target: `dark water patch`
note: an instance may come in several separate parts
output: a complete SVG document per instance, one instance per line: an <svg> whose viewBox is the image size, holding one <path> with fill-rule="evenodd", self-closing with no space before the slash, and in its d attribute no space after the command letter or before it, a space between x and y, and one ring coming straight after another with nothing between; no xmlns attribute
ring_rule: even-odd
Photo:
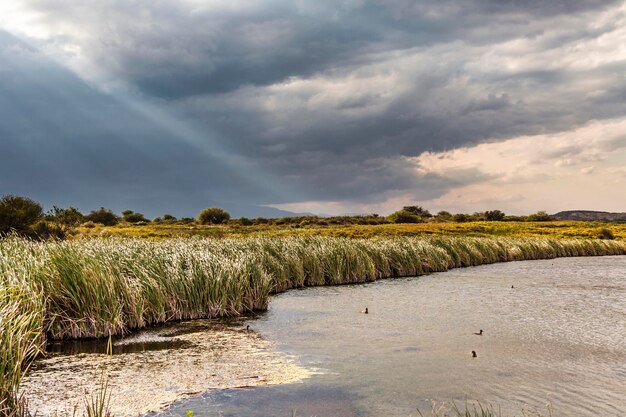
<svg viewBox="0 0 626 417"><path fill-rule="evenodd" d="M181 339L185 336L202 333L218 331L233 331L246 332L246 323L251 317L229 319L203 319L181 322L172 322L139 331L135 331L124 337L116 336L111 339L114 355L155 351L171 349L185 349L193 347L193 343ZM46 349L47 353L72 355L79 354L104 354L109 353L109 340L106 338L94 339L53 340L47 344Z"/></svg>
<svg viewBox="0 0 626 417"><path fill-rule="evenodd" d="M246 330L246 321L258 317L258 315L245 317L222 319L205 319L175 323L171 323L157 327L155 330L159 337L168 338L175 337L216 330L237 330L242 331Z"/></svg>
<svg viewBox="0 0 626 417"><path fill-rule="evenodd" d="M163 417L172 417L185 416L188 411L193 411L195 417L290 417L294 416L303 417L315 416L320 417L360 417L368 415L358 404L360 396L342 386L324 386L313 384L294 383L276 386L247 389L236 389L218 390L207 393L198 398L182 401L171 407L166 413L159 414ZM154 417L158 414L149 414L148 416Z"/></svg>
<svg viewBox="0 0 626 417"><path fill-rule="evenodd" d="M56 341L48 344L46 348L47 352L52 353L57 353L69 355L84 354L104 354L108 353L108 340L98 339L93 339L89 340L76 340ZM122 354L134 353L172 349L185 349L193 347L193 343L183 340L172 339L172 340L139 341L134 343L114 344L112 351L113 355Z"/></svg>

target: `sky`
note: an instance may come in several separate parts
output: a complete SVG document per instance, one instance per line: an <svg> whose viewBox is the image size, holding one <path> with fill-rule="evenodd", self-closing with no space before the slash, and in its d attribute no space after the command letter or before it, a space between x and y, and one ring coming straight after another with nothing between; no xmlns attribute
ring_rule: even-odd
<svg viewBox="0 0 626 417"><path fill-rule="evenodd" d="M236 215L272 215L281 210L330 214L353 213L390 213L405 205L420 205L432 211L470 212L497 209L513 214L574 209L626 211L626 2L606 0L520 1L504 0L320 0L312 1L290 0L13 0L0 3L0 194L26 195L49 207L74 206L86 211L103 206L118 211L130 209L154 216L170 213L179 216L195 216L203 207L221 205Z"/></svg>

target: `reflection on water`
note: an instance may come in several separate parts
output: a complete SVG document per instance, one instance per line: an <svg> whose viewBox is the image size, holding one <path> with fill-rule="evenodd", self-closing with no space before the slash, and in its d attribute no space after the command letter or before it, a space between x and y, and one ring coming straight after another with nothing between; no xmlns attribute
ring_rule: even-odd
<svg viewBox="0 0 626 417"><path fill-rule="evenodd" d="M322 373L300 383L260 389L213 392L174 405L165 415L184 415L186 410L193 410L197 416L291 416L294 409L299 416L415 416L417 408L429 411L432 401L475 399L500 405L504 414L520 414L521 409L545 411L550 402L556 416L626 416L626 257L600 258L575 258L498 264L452 271L419 278L388 280L365 285L317 288L289 292L272 298L269 314L250 323L286 353L296 355L305 367L321 369ZM471 350L477 351L478 358L471 358ZM480 329L485 330L482 336L473 335ZM359 312L368 306L368 316Z"/></svg>
<svg viewBox="0 0 626 417"><path fill-rule="evenodd" d="M199 414L226 417L244 416L251 417L290 417L294 416L301 417L324 416L356 417L368 415L360 408L358 394L341 386L296 383L292 384L261 387L252 389L237 389L217 390L208 392L190 402L178 403L161 416L184 415L189 410ZM152 414L147 417L156 417Z"/></svg>
<svg viewBox="0 0 626 417"><path fill-rule="evenodd" d="M102 354L111 353L115 355L133 353L171 349L182 349L189 348L193 346L191 342L179 339L167 340L158 340L130 343L116 344L112 352L108 349L108 345L107 341L93 339L91 340L72 340L60 342L56 341L48 344L46 350L49 354L54 353L61 353L67 355L74 355L83 353L92 354Z"/></svg>

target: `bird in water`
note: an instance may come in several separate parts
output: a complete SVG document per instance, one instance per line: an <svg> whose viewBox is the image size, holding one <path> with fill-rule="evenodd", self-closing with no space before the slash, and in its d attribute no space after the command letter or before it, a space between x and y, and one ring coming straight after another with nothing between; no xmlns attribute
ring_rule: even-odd
<svg viewBox="0 0 626 417"><path fill-rule="evenodd" d="M481 328L478 333L473 333L476 335L482 336L483 335L483 331Z"/></svg>
<svg viewBox="0 0 626 417"><path fill-rule="evenodd" d="M250 325L247 325L246 327L246 331L250 331Z"/></svg>
<svg viewBox="0 0 626 417"><path fill-rule="evenodd" d="M361 313L366 314L368 314L368 308L367 307L362 311L361 312Z"/></svg>
<svg viewBox="0 0 626 417"><path fill-rule="evenodd" d="M476 351L472 350L472 357L475 358L477 357Z"/></svg>

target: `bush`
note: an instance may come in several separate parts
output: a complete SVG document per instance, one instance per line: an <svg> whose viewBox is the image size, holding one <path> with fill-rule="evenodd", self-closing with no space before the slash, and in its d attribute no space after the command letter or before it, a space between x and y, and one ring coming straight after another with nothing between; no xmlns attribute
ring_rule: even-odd
<svg viewBox="0 0 626 417"><path fill-rule="evenodd" d="M5 195L0 200L0 234L14 231L24 234L29 232L29 227L42 217L43 213L43 209L40 204L28 198L12 195Z"/></svg>
<svg viewBox="0 0 626 417"><path fill-rule="evenodd" d="M602 228L598 230L598 239L614 240L615 238L614 234L613 233L610 229L606 228Z"/></svg>
<svg viewBox="0 0 626 417"><path fill-rule="evenodd" d="M417 215L412 212L404 210L400 210L391 214L388 218L391 221L395 223L419 223L424 221Z"/></svg>
<svg viewBox="0 0 626 417"><path fill-rule="evenodd" d="M70 207L65 209L54 206L53 209L48 212L46 216L47 220L51 221L68 226L74 226L79 224L84 221L84 215L74 207Z"/></svg>
<svg viewBox="0 0 626 417"><path fill-rule="evenodd" d="M544 211L540 211L538 212L527 216L527 220L530 221L534 221L538 222L545 221L549 221L553 220L553 217L548 214L548 213Z"/></svg>
<svg viewBox="0 0 626 417"><path fill-rule="evenodd" d="M471 216L467 214L459 213L452 215L452 217L453 221L458 222L467 222L471 221Z"/></svg>
<svg viewBox="0 0 626 417"><path fill-rule="evenodd" d="M119 218L110 210L101 207L98 211L92 211L87 215L83 218L87 221L91 221L95 223L99 223L108 226L114 226L119 222Z"/></svg>
<svg viewBox="0 0 626 417"><path fill-rule="evenodd" d="M162 220L165 221L171 222L175 222L177 219L176 217L170 214L165 214L162 216Z"/></svg>
<svg viewBox="0 0 626 417"><path fill-rule="evenodd" d="M129 223L133 223L148 222L149 220L145 218L143 214L139 213L135 213L134 211L130 210L126 210L122 212L123 220Z"/></svg>
<svg viewBox="0 0 626 417"><path fill-rule="evenodd" d="M52 238L61 239L65 238L65 229L61 226L57 224L48 221L40 220L31 226L31 234L40 239L46 240Z"/></svg>
<svg viewBox="0 0 626 417"><path fill-rule="evenodd" d="M92 228L96 227L96 224L92 221L88 221L84 223L80 226L87 228Z"/></svg>
<svg viewBox="0 0 626 417"><path fill-rule="evenodd" d="M488 221L501 221L505 218L505 213L499 210L491 210L489 211L485 211L483 214L484 219Z"/></svg>
<svg viewBox="0 0 626 417"><path fill-rule="evenodd" d="M246 217L242 217L236 220L238 224L244 226L249 226L253 225L253 221Z"/></svg>
<svg viewBox="0 0 626 417"><path fill-rule="evenodd" d="M432 217L431 213L427 210L424 209L420 206L404 206L401 211L405 211L421 217L429 218Z"/></svg>
<svg viewBox="0 0 626 417"><path fill-rule="evenodd" d="M230 218L230 214L224 210L216 207L206 208L207 209L202 210L198 216L198 222L202 224L222 224L227 222Z"/></svg>

